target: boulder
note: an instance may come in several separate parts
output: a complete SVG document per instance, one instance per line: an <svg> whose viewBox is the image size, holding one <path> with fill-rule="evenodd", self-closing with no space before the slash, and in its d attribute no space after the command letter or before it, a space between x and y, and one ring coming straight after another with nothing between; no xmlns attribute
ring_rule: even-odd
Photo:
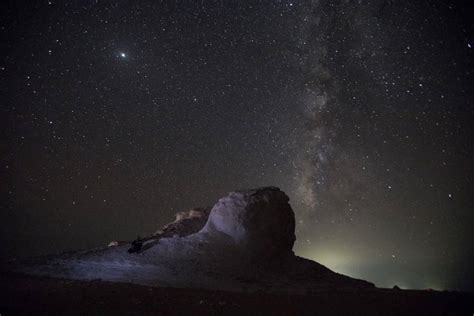
<svg viewBox="0 0 474 316"><path fill-rule="evenodd" d="M227 235L246 253L250 255L268 259L268 256L276 256L293 255L292 249L295 239L295 222L294 213L289 203L289 199L287 195L277 187L265 187L256 189L231 192L225 197L219 199L212 209L207 222L201 232L214 234L219 233Z"/></svg>
<svg viewBox="0 0 474 316"><path fill-rule="evenodd" d="M108 247L117 247L119 245L118 241L111 241L108 245Z"/></svg>

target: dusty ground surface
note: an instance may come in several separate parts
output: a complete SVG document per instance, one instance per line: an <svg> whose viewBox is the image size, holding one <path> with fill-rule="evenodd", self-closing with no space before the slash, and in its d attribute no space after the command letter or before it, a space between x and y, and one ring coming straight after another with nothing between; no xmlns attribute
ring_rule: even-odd
<svg viewBox="0 0 474 316"><path fill-rule="evenodd" d="M474 315L474 295L465 293L450 292L390 290L378 289L367 291L328 291L303 295L294 295L255 293L237 293L188 289L163 288L97 281L79 281L33 277L15 274L3 274L0 280L0 312L1 316L14 315L68 315L72 314L129 315L203 315L260 315L264 314L279 315L348 315Z"/></svg>

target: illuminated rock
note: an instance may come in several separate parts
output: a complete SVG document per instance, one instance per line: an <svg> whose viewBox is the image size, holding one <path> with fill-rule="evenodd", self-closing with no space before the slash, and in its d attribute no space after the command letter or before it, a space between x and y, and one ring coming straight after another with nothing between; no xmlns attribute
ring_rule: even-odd
<svg viewBox="0 0 474 316"><path fill-rule="evenodd" d="M228 196L222 198L216 203L212 209L207 222L202 232L212 233L217 232L223 233L232 238L232 240L246 252L255 256L265 257L270 256L292 254L292 249L296 238L294 233L295 227L294 213L288 202L289 200L288 196L278 188L274 187L266 187L257 189L230 192Z"/></svg>
<svg viewBox="0 0 474 316"><path fill-rule="evenodd" d="M295 241L295 223L294 214L286 194L276 187L267 187L257 189L232 192L218 201L212 209L195 209L177 214L176 220L151 236L134 240L141 246L133 248L133 243L127 242L110 243L109 247L64 253L59 255L36 258L8 266L9 270L30 274L43 276L85 280L94 280L99 279L114 282L124 282L149 285L190 288L201 288L239 291L256 290L275 291L285 293L316 293L324 289L338 289L373 288L373 284L336 273L316 262L295 256L291 250Z"/></svg>
<svg viewBox="0 0 474 316"><path fill-rule="evenodd" d="M118 241L111 241L108 245L108 247L115 247L119 245Z"/></svg>
<svg viewBox="0 0 474 316"><path fill-rule="evenodd" d="M176 213L176 220L166 225L159 231L155 232L154 237L171 237L176 236L181 237L190 235L195 233L201 230L206 223L208 219L211 208L193 208L192 210Z"/></svg>

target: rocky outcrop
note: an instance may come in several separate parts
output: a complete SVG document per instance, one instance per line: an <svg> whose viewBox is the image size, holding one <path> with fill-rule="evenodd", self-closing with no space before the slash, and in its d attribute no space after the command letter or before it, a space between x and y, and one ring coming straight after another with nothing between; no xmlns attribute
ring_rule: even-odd
<svg viewBox="0 0 474 316"><path fill-rule="evenodd" d="M274 187L266 187L257 189L230 192L228 196L222 198L215 204L210 213L209 218L202 232L212 233L219 232L227 235L243 250L250 255L262 257L288 255L293 253L292 249L296 238L294 233L295 227L295 222L294 213L290 205L288 196L278 188Z"/></svg>
<svg viewBox="0 0 474 316"><path fill-rule="evenodd" d="M211 208L193 208L192 210L176 213L176 220L166 225L160 230L159 230L152 236L161 238L166 237L182 237L190 235L196 233L202 229L206 223L208 219Z"/></svg>

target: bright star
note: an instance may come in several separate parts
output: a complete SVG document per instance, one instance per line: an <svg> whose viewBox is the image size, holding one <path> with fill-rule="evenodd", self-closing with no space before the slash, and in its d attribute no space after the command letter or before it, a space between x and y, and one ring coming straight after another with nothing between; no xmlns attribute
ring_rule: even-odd
<svg viewBox="0 0 474 316"><path fill-rule="evenodd" d="M120 57L125 58L128 56L123 52L121 52L120 55Z"/></svg>

